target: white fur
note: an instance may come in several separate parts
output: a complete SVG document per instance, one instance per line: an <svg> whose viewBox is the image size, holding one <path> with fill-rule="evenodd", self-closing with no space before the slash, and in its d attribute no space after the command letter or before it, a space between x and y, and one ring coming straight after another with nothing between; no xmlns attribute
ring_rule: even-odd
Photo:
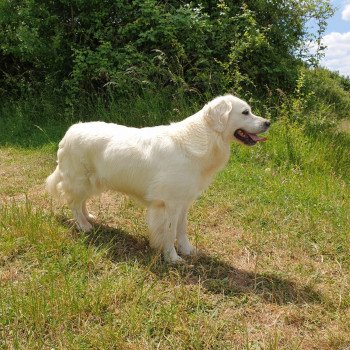
<svg viewBox="0 0 350 350"><path fill-rule="evenodd" d="M242 128L251 133L266 131L266 120L251 114L243 116L242 111L250 107L245 102L231 95L225 95L217 98L207 104L202 110L180 122L165 126L159 126L139 129L103 122L78 123L70 127L59 145L57 168L46 180L47 188L51 194L63 197L71 209L80 229L88 232L92 227L89 221L91 217L86 208L87 199L108 189L112 189L130 195L147 206L148 210L147 216L150 233L150 243L153 248L161 249L167 261L174 262L182 260L178 255L174 245L176 241L179 253L185 255L193 254L196 250L189 242L186 231L188 210L192 203L209 184L216 172L224 167L229 158L230 146L235 130Z"/></svg>

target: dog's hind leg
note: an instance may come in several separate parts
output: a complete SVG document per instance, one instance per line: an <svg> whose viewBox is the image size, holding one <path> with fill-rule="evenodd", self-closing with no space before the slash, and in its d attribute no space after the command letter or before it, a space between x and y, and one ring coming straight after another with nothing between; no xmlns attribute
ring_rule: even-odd
<svg viewBox="0 0 350 350"><path fill-rule="evenodd" d="M84 214L83 209L83 201L78 201L80 202L75 202L70 205L74 217L80 230L84 231L85 232L89 232L92 228L92 226L87 219Z"/></svg>
<svg viewBox="0 0 350 350"><path fill-rule="evenodd" d="M70 191L68 193L68 186L66 186L65 191L67 199L67 203L70 208L72 211L74 217L80 230L87 232L91 230L93 226L89 223L88 219L89 218L85 215L88 214L86 207L86 194L82 194L82 192L80 192L74 191L76 192Z"/></svg>
<svg viewBox="0 0 350 350"><path fill-rule="evenodd" d="M75 167L71 167L65 171L64 176L62 183L62 189L65 194L66 199L67 203L71 209L74 217L80 230L87 232L91 230L92 226L89 221L91 219L90 215L87 210L86 205L86 200L91 197L93 193L91 188L91 184L90 180L88 176L84 174L85 168L80 164L75 162Z"/></svg>
<svg viewBox="0 0 350 350"><path fill-rule="evenodd" d="M150 232L150 244L152 248L162 250L165 260L172 263L177 263L184 260L180 257L179 257L175 249L176 232L178 219L180 213L178 207L172 204L166 204L163 202L158 201L152 204L148 209L147 215Z"/></svg>
<svg viewBox="0 0 350 350"><path fill-rule="evenodd" d="M189 206L185 206L181 211L178 222L177 229L177 242L179 253L183 255L187 255L196 254L197 252L197 248L193 246L190 242L188 238L187 231L187 215Z"/></svg>
<svg viewBox="0 0 350 350"><path fill-rule="evenodd" d="M82 206L82 211L85 217L88 221L92 221L96 218L91 214L89 213L86 205L86 201L87 200L83 201Z"/></svg>

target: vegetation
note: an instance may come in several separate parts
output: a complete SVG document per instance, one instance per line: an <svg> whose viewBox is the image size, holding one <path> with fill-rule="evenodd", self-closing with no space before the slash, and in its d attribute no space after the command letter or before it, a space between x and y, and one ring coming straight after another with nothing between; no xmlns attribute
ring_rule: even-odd
<svg viewBox="0 0 350 350"><path fill-rule="evenodd" d="M310 16L316 17L321 37L327 17L333 13L328 1L191 1L85 1L5 1L0 1L0 66L1 94L0 117L0 340L0 349L314 349L342 350L350 346L350 257L350 157L350 80L324 69L312 67L322 53L321 44L316 55L305 57L304 41L319 39L308 34L306 24ZM256 112L274 121L266 143L250 148L233 144L230 163L190 212L190 235L202 253L180 266L168 266L148 245L144 211L128 198L108 192L88 203L97 218L93 233L83 234L76 230L67 208L49 198L42 183L55 166L57 144L69 125L79 120L104 120L136 126L154 125L182 119L198 110L211 96L232 91L249 101Z"/></svg>
<svg viewBox="0 0 350 350"><path fill-rule="evenodd" d="M333 12L328 0L286 1L254 0L248 4L240 0L234 2L222 0L185 1L171 0L162 2L154 0L120 1L113 0L99 1L76 0L40 1L28 0L22 1L2 0L0 4L0 50L1 84L3 91L35 91L47 88L65 92L69 103L84 92L104 92L112 90L115 95L123 96L140 91L157 90L161 88L190 93L203 93L207 95L218 95L233 89L237 92L250 90L252 94L263 94L277 88L288 91L293 91L298 69L302 64L300 57L314 62L317 57L308 54L304 46L305 41L317 41L318 37L309 34L306 27L310 17L317 20L319 37L323 33L326 20ZM320 45L316 55L323 53Z"/></svg>

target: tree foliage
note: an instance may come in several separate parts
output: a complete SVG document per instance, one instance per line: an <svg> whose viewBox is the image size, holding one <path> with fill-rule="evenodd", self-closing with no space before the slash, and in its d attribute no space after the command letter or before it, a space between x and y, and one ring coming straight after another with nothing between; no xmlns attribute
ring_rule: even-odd
<svg viewBox="0 0 350 350"><path fill-rule="evenodd" d="M318 41L318 37L310 37L307 31L307 24L310 18L316 18L319 25L319 37L323 33L325 20L333 13L328 0L258 0L246 1L212 0L192 1L170 0L164 1L142 0L0 0L0 76L2 92L24 91L50 89L56 91L64 91L71 95L87 92L102 92L111 89L120 94L146 89L172 88L176 90L215 94L233 90L247 89L256 93L279 88L287 91L293 88L298 68L302 63L301 58L305 56L302 43L306 40Z"/></svg>

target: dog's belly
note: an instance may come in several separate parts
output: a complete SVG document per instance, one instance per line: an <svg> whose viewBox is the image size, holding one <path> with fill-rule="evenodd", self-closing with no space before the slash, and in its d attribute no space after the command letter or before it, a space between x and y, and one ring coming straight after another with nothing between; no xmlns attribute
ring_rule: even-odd
<svg viewBox="0 0 350 350"><path fill-rule="evenodd" d="M142 204L147 206L156 201L169 202L190 202L194 200L200 195L201 191L199 177L196 173L180 172L174 169L164 169L156 172L146 167L142 167L140 163L138 167L134 166L126 168L115 168L110 173L108 177L102 175L100 178L103 190L111 190L123 193L132 197Z"/></svg>
<svg viewBox="0 0 350 350"><path fill-rule="evenodd" d="M137 199L142 202L145 202L146 198L148 184L150 181L149 174L145 171L135 171L135 169L116 168L106 173L98 174L101 184L102 191L111 190L123 193L133 197Z"/></svg>

